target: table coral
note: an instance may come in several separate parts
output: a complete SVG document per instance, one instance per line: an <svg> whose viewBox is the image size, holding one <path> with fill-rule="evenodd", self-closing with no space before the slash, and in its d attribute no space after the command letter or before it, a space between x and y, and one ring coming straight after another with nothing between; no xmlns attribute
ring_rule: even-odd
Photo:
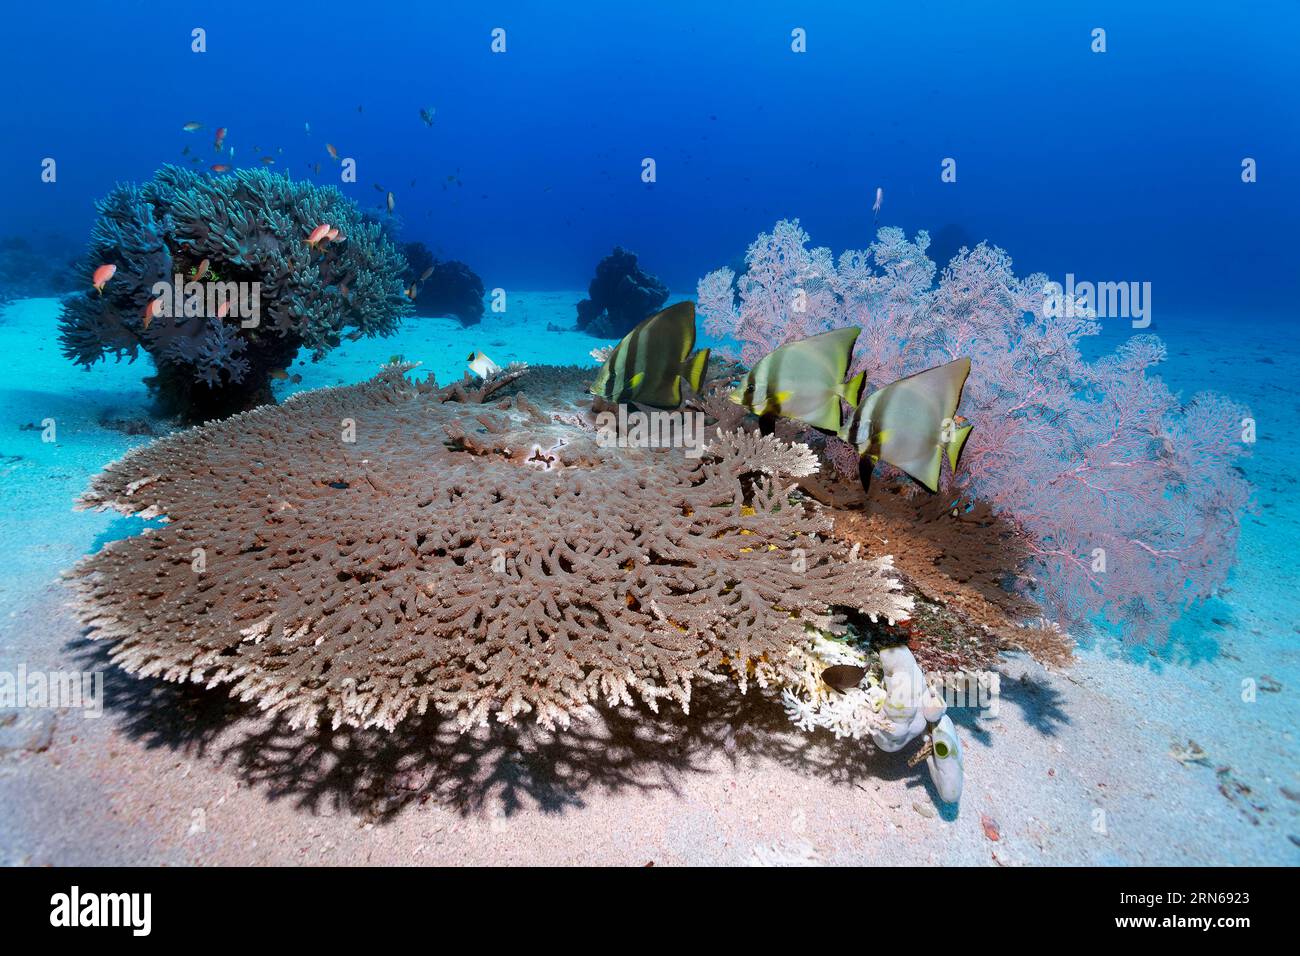
<svg viewBox="0 0 1300 956"><path fill-rule="evenodd" d="M96 479L82 504L169 519L163 528L110 544L70 572L81 616L129 672L220 685L304 726L328 715L334 724L389 727L431 706L455 716L461 727L532 713L543 725L563 724L594 702L675 699L685 708L696 680L783 685L801 678L800 648L823 635L844 634L844 609L883 619L906 617L911 605L890 573L891 560L832 539L826 510L792 491L791 479L818 467L809 448L746 432L717 433L703 457L691 460L681 450L601 447L581 396L590 371L539 368L499 389L414 383L394 364L361 385L319 390L158 440L111 465Z"/></svg>

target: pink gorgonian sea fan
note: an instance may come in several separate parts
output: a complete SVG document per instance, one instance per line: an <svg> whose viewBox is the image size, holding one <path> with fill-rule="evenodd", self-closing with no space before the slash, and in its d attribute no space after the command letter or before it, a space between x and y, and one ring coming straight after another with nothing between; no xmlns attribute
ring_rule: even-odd
<svg viewBox="0 0 1300 956"><path fill-rule="evenodd" d="M1236 463L1249 449L1242 436L1249 410L1222 395L1204 391L1185 401L1150 370L1167 357L1163 343L1154 335L1135 335L1111 354L1090 362L1080 353L1081 340L1100 331L1095 315L1083 308L1066 318L1045 307L1046 275L1018 278L1007 253L986 244L961 249L940 275L926 253L930 237L923 230L911 241L897 228L883 228L869 249L844 251L837 260L827 248L808 248L809 238L796 220L783 220L749 246L744 275L722 268L699 280L698 307L708 333L738 343L729 356L750 364L784 342L851 324L862 327L853 372L867 371L868 391L916 371L966 355L973 361L960 412L976 424L958 473L941 493L962 493L988 502L1023 532L1030 557L1024 579L1043 609L1070 627L1109 620L1132 642L1166 640L1170 624L1188 606L1213 594L1234 563L1240 516L1251 492Z"/></svg>

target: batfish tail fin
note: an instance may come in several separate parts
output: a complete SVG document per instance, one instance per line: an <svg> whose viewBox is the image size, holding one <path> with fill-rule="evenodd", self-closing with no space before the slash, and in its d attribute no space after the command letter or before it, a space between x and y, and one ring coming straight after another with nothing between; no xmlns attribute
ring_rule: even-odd
<svg viewBox="0 0 1300 956"><path fill-rule="evenodd" d="M861 372L848 380L840 389L839 393L849 405L855 407L859 404L863 387L865 382L865 372Z"/></svg>
<svg viewBox="0 0 1300 956"><path fill-rule="evenodd" d="M710 349L706 348L698 351L688 359L682 376L693 391L698 392L703 381L710 355Z"/></svg>
<svg viewBox="0 0 1300 956"><path fill-rule="evenodd" d="M967 439L974 425L967 425L957 429L953 439L948 443L947 450L948 459L951 469L955 472L957 468Z"/></svg>

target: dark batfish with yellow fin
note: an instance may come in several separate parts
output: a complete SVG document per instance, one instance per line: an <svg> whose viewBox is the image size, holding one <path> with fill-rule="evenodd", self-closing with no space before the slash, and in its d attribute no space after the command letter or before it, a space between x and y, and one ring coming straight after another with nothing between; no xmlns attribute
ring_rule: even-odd
<svg viewBox="0 0 1300 956"><path fill-rule="evenodd" d="M816 428L838 433L842 426L841 398L854 407L858 404L864 378L862 372L845 382L859 328L853 327L831 331L782 345L755 364L738 387L729 396L732 401L749 409L761 417L777 416L798 419Z"/></svg>
<svg viewBox="0 0 1300 956"><path fill-rule="evenodd" d="M954 470L972 427L955 414L970 370L970 358L960 358L949 363L914 374L878 389L862 401L838 436L856 447L861 457L859 473L864 487L868 489L873 466L881 460L899 468L932 492L938 491L942 459L946 456Z"/></svg>
<svg viewBox="0 0 1300 956"><path fill-rule="evenodd" d="M836 693L843 693L851 689L857 688L868 673L865 668L853 665L835 665L825 669L821 675L822 681Z"/></svg>
<svg viewBox="0 0 1300 956"><path fill-rule="evenodd" d="M664 408L676 408L682 402L682 392L679 379L684 378L692 389L699 390L708 363L709 349L704 349L692 356L696 335L694 302L686 301L671 306L647 318L630 331L613 349L589 390L593 394L613 403L631 402Z"/></svg>

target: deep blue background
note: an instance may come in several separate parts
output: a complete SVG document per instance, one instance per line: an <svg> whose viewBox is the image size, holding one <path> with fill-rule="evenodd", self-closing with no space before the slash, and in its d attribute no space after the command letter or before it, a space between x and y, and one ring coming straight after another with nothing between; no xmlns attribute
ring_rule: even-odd
<svg viewBox="0 0 1300 956"><path fill-rule="evenodd" d="M9 4L0 33L0 235L61 232L81 245L93 218L92 202L118 181L147 178L160 162L178 160L186 142L209 164L213 129L226 126L240 166L268 153L297 177L321 161L323 181L338 181L325 142L358 160L359 182L343 189L372 208L383 199L372 183L394 190L405 233L471 263L490 287L573 288L586 285L596 260L618 242L633 249L677 291L691 291L700 274L726 263L779 217L800 216L816 243L839 249L869 243L874 188L886 190L881 223L936 230L950 222L1008 249L1021 271L1073 272L1081 279L1151 281L1157 318L1172 309L1294 317L1300 290L1293 235L1300 213L1295 177L1300 159L1300 58L1295 55L1300 3L742 3L354 3L128 3ZM59 160L58 185L41 184L39 162L46 155ZM508 53L492 55L489 33L497 25L508 30ZM207 28L208 53L191 54L189 30ZM1260 182L1241 184L1240 161L1258 159ZM1109 52L1090 53L1090 30L1107 29ZM940 183L940 161L958 159L958 183ZM790 29L807 29L808 53L790 52ZM658 183L640 182L640 160L657 159ZM438 108L431 130L417 116L423 104ZM179 130L189 119L205 123L197 134Z"/></svg>

